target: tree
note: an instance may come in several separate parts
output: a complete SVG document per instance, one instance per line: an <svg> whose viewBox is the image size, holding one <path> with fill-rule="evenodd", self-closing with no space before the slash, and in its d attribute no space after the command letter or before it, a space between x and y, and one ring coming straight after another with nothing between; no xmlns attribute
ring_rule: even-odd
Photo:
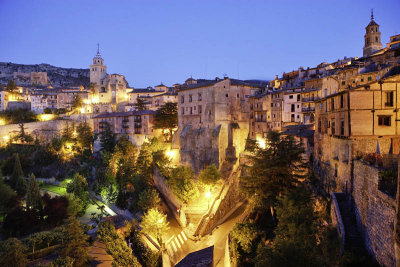
<svg viewBox="0 0 400 267"><path fill-rule="evenodd" d="M52 113L51 109L47 107L47 109L46 107L43 111L44 114L51 114Z"/></svg>
<svg viewBox="0 0 400 267"><path fill-rule="evenodd" d="M82 107L83 106L83 102L82 98L78 95L76 95L73 100L72 105L73 109L78 109Z"/></svg>
<svg viewBox="0 0 400 267"><path fill-rule="evenodd" d="M73 194L74 196L75 197L82 201L83 207L85 211L86 209L89 201L88 188L88 184L85 178L81 175L77 173L73 176L71 183L70 181L67 186L66 191L69 193Z"/></svg>
<svg viewBox="0 0 400 267"><path fill-rule="evenodd" d="M27 257L24 253L25 249L26 249L23 245L21 241L15 238L12 238L8 239L2 244L0 260L0 265L3 266L24 267L26 266L28 262Z"/></svg>
<svg viewBox="0 0 400 267"><path fill-rule="evenodd" d="M151 189L147 189L139 194L139 198L138 205L143 211L147 211L150 209L155 208L159 205L161 201L158 193L156 189L150 188Z"/></svg>
<svg viewBox="0 0 400 267"><path fill-rule="evenodd" d="M83 230L80 225L78 221L74 216L70 216L67 223L66 232L66 241L62 249L61 254L64 257L71 257L74 261L74 266L76 267L85 266L89 260L89 251L88 236L84 234Z"/></svg>
<svg viewBox="0 0 400 267"><path fill-rule="evenodd" d="M102 130L100 133L100 143L101 149L102 151L106 151L112 153L116 144L116 136L111 129L111 127L109 123L107 122L102 122L103 129Z"/></svg>
<svg viewBox="0 0 400 267"><path fill-rule="evenodd" d="M45 220L47 225L51 226L55 226L59 224L66 218L68 214L68 210L71 204L65 196L58 196L50 197L50 195L46 193L42 198L44 208L43 209L43 214L44 214L46 218ZM81 212L82 208L78 211ZM75 213L76 214L79 212Z"/></svg>
<svg viewBox="0 0 400 267"><path fill-rule="evenodd" d="M136 100L136 103L134 103L135 110L141 111L143 110L147 110L147 108L145 100L142 100L144 99L138 97Z"/></svg>
<svg viewBox="0 0 400 267"><path fill-rule="evenodd" d="M27 186L22 169L20 161L19 155L17 152L14 156L14 164L13 171L10 178L10 184L13 189L16 190L19 195L25 195L27 187Z"/></svg>
<svg viewBox="0 0 400 267"><path fill-rule="evenodd" d="M17 90L17 86L14 80L10 80L7 85L6 90L7 88L7 91L12 93Z"/></svg>
<svg viewBox="0 0 400 267"><path fill-rule="evenodd" d="M61 136L63 140L68 141L73 139L74 137L74 130L75 126L73 122L72 122L70 126L70 122L67 120L65 124L65 126L62 131L62 135Z"/></svg>
<svg viewBox="0 0 400 267"><path fill-rule="evenodd" d="M0 170L0 212L6 212L10 210L10 206L9 204L10 200L14 198L16 195L15 193L10 186L4 183L3 177Z"/></svg>
<svg viewBox="0 0 400 267"><path fill-rule="evenodd" d="M152 208L144 214L141 224L140 224L142 228L142 232L151 236L157 239L158 242L162 247L163 243L163 236L168 232L169 228L169 223L166 218L167 218L167 215L162 213L156 208Z"/></svg>
<svg viewBox="0 0 400 267"><path fill-rule="evenodd" d="M199 191L194 181L194 176L193 171L190 167L186 166L181 166L172 170L171 176L167 181L167 183L176 196L185 203L187 203L191 200L196 199L199 195Z"/></svg>
<svg viewBox="0 0 400 267"><path fill-rule="evenodd" d="M25 132L25 130L24 123L20 122L19 125L20 130L19 131L18 136L17 134L14 138L15 141L20 141L22 143L29 143L33 142L33 137Z"/></svg>
<svg viewBox="0 0 400 267"><path fill-rule="evenodd" d="M278 198L277 208L276 206L277 213L278 225L274 231L275 237L271 246L262 246L257 249L257 262L256 266L322 266L317 260L317 254L316 225L314 210L310 192L302 185Z"/></svg>
<svg viewBox="0 0 400 267"><path fill-rule="evenodd" d="M26 207L30 209L32 209L41 210L42 206L42 202L41 198L40 191L38 184L35 177L33 173L32 173L29 178L28 188L26 198Z"/></svg>
<svg viewBox="0 0 400 267"><path fill-rule="evenodd" d="M35 248L44 241L43 240L44 237L40 231L29 236L28 241L30 247L32 247L32 256L34 260L35 258Z"/></svg>
<svg viewBox="0 0 400 267"><path fill-rule="evenodd" d="M65 256L67 257L59 257L48 266L53 267L73 267L74 265L74 259L70 258L72 257Z"/></svg>
<svg viewBox="0 0 400 267"><path fill-rule="evenodd" d="M301 146L296 143L292 136L283 137L279 132L270 131L267 136L267 144L266 148L262 148L253 142L249 141L251 145L250 150L254 153L250 157L251 166L248 169L248 175L240 177L240 189L248 198L253 200L255 205L263 210L269 207L272 209L276 202L277 197L281 196L285 192L294 188L298 182L299 177L298 173L301 167L304 165L302 157L303 150Z"/></svg>
<svg viewBox="0 0 400 267"><path fill-rule="evenodd" d="M83 121L85 122L82 122L78 125L76 130L77 132L77 140L80 145L84 150L88 150L91 152L92 152L93 144L93 132L87 121Z"/></svg>
<svg viewBox="0 0 400 267"><path fill-rule="evenodd" d="M114 260L111 266L132 266L134 267L141 266L137 259L133 254L132 249L128 247L126 241L121 238L117 233L113 224L107 221L102 221L99 225L97 232L96 231L99 241L106 243L107 252L113 256Z"/></svg>
<svg viewBox="0 0 400 267"><path fill-rule="evenodd" d="M176 127L177 127L178 123L177 103L167 102L157 110L155 115L154 118L154 123L153 128L156 129L161 129L163 132L164 137L166 142L171 142L172 140L172 136Z"/></svg>
<svg viewBox="0 0 400 267"><path fill-rule="evenodd" d="M245 252L250 253L253 242L256 239L257 235L257 231L256 226L252 223L247 222L243 223L237 223L235 224L231 233L232 237L241 247Z"/></svg>
<svg viewBox="0 0 400 267"><path fill-rule="evenodd" d="M221 175L219 171L213 163L212 165L208 165L205 169L202 170L198 177L199 181L207 187L210 187L214 185L220 180L221 176Z"/></svg>

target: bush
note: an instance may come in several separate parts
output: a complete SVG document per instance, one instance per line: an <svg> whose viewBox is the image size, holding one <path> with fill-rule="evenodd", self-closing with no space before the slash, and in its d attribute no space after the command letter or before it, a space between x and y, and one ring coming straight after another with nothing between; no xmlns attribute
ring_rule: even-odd
<svg viewBox="0 0 400 267"><path fill-rule="evenodd" d="M197 186L194 181L194 175L193 170L189 167L185 166L181 166L176 168L172 170L171 176L167 181L167 183L173 192L179 199L185 203L187 203L191 200L196 199L199 195L199 191Z"/></svg>

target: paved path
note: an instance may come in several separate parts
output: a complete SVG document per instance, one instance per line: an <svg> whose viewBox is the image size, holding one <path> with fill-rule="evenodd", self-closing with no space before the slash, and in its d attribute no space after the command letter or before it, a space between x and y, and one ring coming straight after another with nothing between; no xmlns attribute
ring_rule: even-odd
<svg viewBox="0 0 400 267"><path fill-rule="evenodd" d="M112 266L113 258L111 255L107 254L105 244L97 241L94 241L93 245L91 246L89 250L89 254L93 259L91 266L104 267L110 267Z"/></svg>

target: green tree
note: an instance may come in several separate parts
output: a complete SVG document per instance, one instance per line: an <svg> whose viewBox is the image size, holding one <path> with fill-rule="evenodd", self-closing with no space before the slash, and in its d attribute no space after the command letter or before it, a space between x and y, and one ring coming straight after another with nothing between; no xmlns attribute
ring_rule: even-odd
<svg viewBox="0 0 400 267"><path fill-rule="evenodd" d="M303 186L301 186L278 198L278 204L276 208L277 212L278 225L274 231L275 235L272 246L268 247L261 246L258 250L258 254L256 258L258 263L257 266L318 266L322 265L317 260L317 256L316 224L314 210L310 192Z"/></svg>
<svg viewBox="0 0 400 267"><path fill-rule="evenodd" d="M35 258L35 248L41 244L44 240L44 235L40 232L36 232L38 233L31 234L28 239L28 243L29 245L32 249L32 256L34 260Z"/></svg>
<svg viewBox="0 0 400 267"><path fill-rule="evenodd" d="M63 140L68 141L73 140L74 136L74 130L75 126L73 122L71 123L67 120L65 124L65 127L63 128L61 136Z"/></svg>
<svg viewBox="0 0 400 267"><path fill-rule="evenodd" d="M243 223L237 223L235 224L231 233L232 237L241 247L245 252L250 253L253 243L257 236L257 229L255 225L255 224L247 222Z"/></svg>
<svg viewBox="0 0 400 267"><path fill-rule="evenodd" d="M141 111L143 110L147 110L147 108L145 100L142 100L144 99L138 97L136 100L136 103L135 101L134 106L135 110Z"/></svg>
<svg viewBox="0 0 400 267"><path fill-rule="evenodd" d="M19 155L17 152L15 155L14 153L14 164L13 171L10 178L10 184L13 189L16 190L19 195L25 195L27 187L27 185L22 169L20 160Z"/></svg>
<svg viewBox="0 0 400 267"><path fill-rule="evenodd" d="M111 222L106 222L102 221L99 225L97 232L97 236L100 241L106 243L107 252L112 255L114 260L111 266L132 266L134 267L141 266L137 259L133 254L132 250L127 245L126 241L121 238L117 233L114 226Z"/></svg>
<svg viewBox="0 0 400 267"><path fill-rule="evenodd" d="M43 111L44 114L51 114L52 113L51 109L47 107L47 109L46 107Z"/></svg>
<svg viewBox="0 0 400 267"><path fill-rule="evenodd" d="M152 189L154 188L150 188L143 191L139 194L139 199L138 204L139 208L143 210L143 211L147 211L150 209L155 208L160 204L161 200L157 191L158 190Z"/></svg>
<svg viewBox="0 0 400 267"><path fill-rule="evenodd" d="M81 174L76 173L73 177L70 183L68 183L66 190L69 193L73 194L73 196L81 201L83 206L83 210L87 210L86 209L89 203L88 186L88 184L84 176L80 175Z"/></svg>
<svg viewBox="0 0 400 267"><path fill-rule="evenodd" d="M201 171L198 178L201 183L207 187L211 187L213 186L220 180L221 176L220 172L219 171L213 163L212 165L208 165L206 168Z"/></svg>
<svg viewBox="0 0 400 267"><path fill-rule="evenodd" d="M29 178L28 188L26 198L26 204L27 208L32 209L41 210L42 206L42 201L38 184L35 177L33 173L32 173Z"/></svg>
<svg viewBox="0 0 400 267"><path fill-rule="evenodd" d="M63 247L61 253L62 257L71 257L74 261L74 266L79 267L84 266L88 263L89 259L89 251L88 236L84 234L84 232L80 225L78 221L74 216L70 216L67 223L66 232L66 239Z"/></svg>
<svg viewBox="0 0 400 267"><path fill-rule="evenodd" d="M82 96L76 95L73 100L72 105L73 109L80 109L83 105L83 101L81 97Z"/></svg>
<svg viewBox="0 0 400 267"><path fill-rule="evenodd" d="M141 224L140 224L142 228L142 232L151 236L156 239L161 246L164 244L163 237L168 231L169 229L169 224L167 220L167 215L166 215L161 212L156 208L153 208L144 214Z"/></svg>
<svg viewBox="0 0 400 267"><path fill-rule="evenodd" d="M24 123L22 122L20 122L19 125L19 130L20 128L18 135L17 134L14 138L15 141L20 141L22 143L29 143L33 142L33 138L29 133L28 135L25 131Z"/></svg>
<svg viewBox="0 0 400 267"><path fill-rule="evenodd" d="M9 185L5 184L3 177L0 170L0 212L4 213L5 212L9 211L10 209L9 201L13 198L14 198L16 194L15 193Z"/></svg>
<svg viewBox="0 0 400 267"><path fill-rule="evenodd" d="M179 166L181 167L174 168L171 173L171 177L167 181L167 183L171 189L178 198L185 203L187 203L191 200L196 199L199 195L199 191L197 186L194 181L194 175L193 171L190 167L186 166Z"/></svg>
<svg viewBox="0 0 400 267"><path fill-rule="evenodd" d="M112 153L116 144L116 136L111 129L111 127L109 123L107 122L101 122L103 127L102 131L101 131L99 136L100 140L100 144L101 148L102 151L106 151Z"/></svg>
<svg viewBox="0 0 400 267"><path fill-rule="evenodd" d="M248 198L253 200L256 206L263 210L270 207L271 211L276 202L276 199L287 191L294 188L298 182L299 175L299 171L304 165L302 156L303 150L301 146L297 144L292 136L282 136L279 132L270 131L267 136L266 149L260 147L254 143L250 146L253 153L250 157L251 165L248 170L248 175L240 177L240 189Z"/></svg>
<svg viewBox="0 0 400 267"><path fill-rule="evenodd" d="M92 130L87 121L83 121L85 122L82 122L78 125L76 130L77 132L77 140L80 145L83 149L84 150L88 150L91 152L92 152L93 144L93 137L94 135Z"/></svg>
<svg viewBox="0 0 400 267"><path fill-rule="evenodd" d="M67 257L59 257L48 266L52 267L73 267L74 265L74 259L70 257L66 256Z"/></svg>
<svg viewBox="0 0 400 267"><path fill-rule="evenodd" d="M24 266L26 266L28 262L27 257L24 253L26 249L24 245L23 245L21 241L15 238L11 238L9 239L8 239L3 243L1 247L0 262L0 266L26 267Z"/></svg>
<svg viewBox="0 0 400 267"><path fill-rule="evenodd" d="M10 80L7 85L6 87L7 91L12 92L16 91L17 90L17 86L14 80Z"/></svg>
<svg viewBox="0 0 400 267"><path fill-rule="evenodd" d="M167 102L157 110L155 115L154 118L154 123L153 128L156 129L161 129L166 142L171 142L174 131L176 128L178 124L178 122L177 103Z"/></svg>

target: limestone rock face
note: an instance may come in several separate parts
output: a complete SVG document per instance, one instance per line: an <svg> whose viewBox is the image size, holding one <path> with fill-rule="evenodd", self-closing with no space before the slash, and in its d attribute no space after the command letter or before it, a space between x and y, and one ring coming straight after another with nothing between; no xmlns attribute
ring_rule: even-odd
<svg viewBox="0 0 400 267"><path fill-rule="evenodd" d="M37 64L33 65L19 64L4 62L0 62L0 83L7 84L9 80L14 80L19 85L30 85L34 84L47 85L52 85L53 87L57 87L80 86L80 85L87 86L89 85L89 69L62 68L46 64Z"/></svg>

